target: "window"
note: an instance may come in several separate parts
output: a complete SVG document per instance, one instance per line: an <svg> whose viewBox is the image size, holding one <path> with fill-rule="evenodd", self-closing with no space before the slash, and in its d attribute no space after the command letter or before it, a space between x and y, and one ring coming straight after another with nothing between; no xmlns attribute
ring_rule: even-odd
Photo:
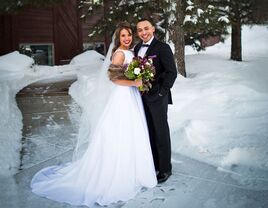
<svg viewBox="0 0 268 208"><path fill-rule="evenodd" d="M20 50L19 48L20 53L27 55L33 58L34 59L36 64L41 65L50 65L50 66L54 65L54 45L50 43L48 44L30 44L24 43L19 45Z"/></svg>

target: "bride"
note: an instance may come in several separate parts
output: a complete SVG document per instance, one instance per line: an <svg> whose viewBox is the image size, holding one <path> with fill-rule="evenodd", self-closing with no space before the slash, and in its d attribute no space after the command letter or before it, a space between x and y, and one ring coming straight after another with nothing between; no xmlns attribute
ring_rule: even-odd
<svg viewBox="0 0 268 208"><path fill-rule="evenodd" d="M82 205L91 206L95 203L102 205L106 205L121 201L126 201L134 197L143 187L150 188L154 187L157 183L153 161L144 111L140 94L137 87L143 84L141 81L122 80L113 80L114 85L111 93L100 115L96 124L87 139L90 137L90 142L85 152L81 158L77 160L62 166L54 166L45 168L36 173L31 182L32 192L39 195L56 201L68 203L74 205ZM120 23L115 32L115 46L112 58L112 64L117 65L129 64L133 57L133 53L128 49L132 46L133 34L129 23Z"/></svg>

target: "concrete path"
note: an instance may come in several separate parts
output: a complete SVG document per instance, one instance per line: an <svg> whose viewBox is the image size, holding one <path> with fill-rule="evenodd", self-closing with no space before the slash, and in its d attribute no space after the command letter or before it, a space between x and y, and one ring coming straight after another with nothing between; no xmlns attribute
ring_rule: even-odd
<svg viewBox="0 0 268 208"><path fill-rule="evenodd" d="M68 93L68 88L75 80L71 79L55 81L51 80L44 80L26 87L17 94L17 104L23 115L23 122L22 143L23 145L21 153L21 162L20 169L23 170L31 167L32 166L55 157L73 148L78 129L80 114L80 109Z"/></svg>
<svg viewBox="0 0 268 208"><path fill-rule="evenodd" d="M78 129L78 125L80 114L80 109L67 93L68 87L72 81L48 84L39 83L29 86L20 93L17 97L18 104L23 113L24 120L23 141L23 150L21 153L21 170L13 178L0 179L1 188L0 197L1 201L0 208L64 208L75 207L63 203L59 203L43 198L31 193L29 184L33 175L39 170L44 167L57 164L71 160L72 151ZM152 189L139 193L136 198L126 203L119 203L111 205L108 207L145 208L254 208L268 208L268 181L264 178L245 178L244 183L241 183L241 177L229 172L220 171L216 168L207 164L177 154L173 154L173 174L167 182ZM256 189L252 185L257 184ZM236 177L240 177L238 181Z"/></svg>

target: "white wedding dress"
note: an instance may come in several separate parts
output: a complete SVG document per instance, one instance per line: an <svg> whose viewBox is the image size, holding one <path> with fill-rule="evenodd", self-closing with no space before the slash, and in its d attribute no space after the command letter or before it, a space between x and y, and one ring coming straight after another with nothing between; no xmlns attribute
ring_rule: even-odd
<svg viewBox="0 0 268 208"><path fill-rule="evenodd" d="M143 187L150 188L154 187L157 183L150 145L148 131L144 111L140 94L136 87L129 87L116 85L99 120L99 121L92 133L90 143L84 155L77 161L61 166L54 166L45 168L36 173L31 182L32 191L37 194L44 197L61 202L65 202L74 205L83 205L90 206L97 202L100 206L120 201L126 201L134 197ZM133 57L132 51L121 50L125 53L125 63L129 63Z"/></svg>

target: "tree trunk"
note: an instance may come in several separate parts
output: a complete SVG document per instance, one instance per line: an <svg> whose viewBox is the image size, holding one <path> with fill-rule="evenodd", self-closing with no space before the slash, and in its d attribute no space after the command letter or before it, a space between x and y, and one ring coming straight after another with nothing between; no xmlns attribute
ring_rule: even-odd
<svg viewBox="0 0 268 208"><path fill-rule="evenodd" d="M233 23L232 26L231 43L231 59L237 61L242 61L242 53L241 36L241 24L239 23Z"/></svg>
<svg viewBox="0 0 268 208"><path fill-rule="evenodd" d="M242 52L241 35L241 21L239 11L237 8L235 12L235 17L231 24L232 28L231 41L231 59L237 61L242 61Z"/></svg>
<svg viewBox="0 0 268 208"><path fill-rule="evenodd" d="M186 77L185 62L185 52L184 47L185 49L184 35L183 24L184 16L182 8L182 0L172 0L171 3L176 4L176 9L175 14L176 20L174 20L171 24L169 28L170 37L169 37L174 44L175 48L175 53L174 55L177 67L178 72L183 76Z"/></svg>

